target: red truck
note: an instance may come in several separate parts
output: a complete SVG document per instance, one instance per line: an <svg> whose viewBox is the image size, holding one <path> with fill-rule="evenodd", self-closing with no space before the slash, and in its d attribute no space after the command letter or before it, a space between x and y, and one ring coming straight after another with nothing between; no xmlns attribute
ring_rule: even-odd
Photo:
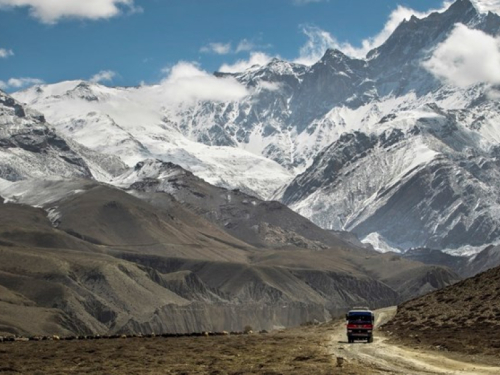
<svg viewBox="0 0 500 375"><path fill-rule="evenodd" d="M348 342L352 343L356 340L365 340L369 343L373 342L373 334L374 324L375 318L374 313L365 307L355 307L346 314L347 326L347 332Z"/></svg>

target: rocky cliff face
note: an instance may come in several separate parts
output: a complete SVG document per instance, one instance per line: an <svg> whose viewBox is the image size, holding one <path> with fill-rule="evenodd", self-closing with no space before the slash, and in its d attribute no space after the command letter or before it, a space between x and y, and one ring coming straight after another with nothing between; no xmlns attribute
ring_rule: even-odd
<svg viewBox="0 0 500 375"><path fill-rule="evenodd" d="M2 155L0 165L0 178L11 181L16 181L28 178L56 177L63 178L96 178L108 179L112 176L123 172L125 168L124 164L116 157L105 158L99 154L59 135L46 121L42 114L21 104L8 95L0 91L0 151Z"/></svg>
<svg viewBox="0 0 500 375"><path fill-rule="evenodd" d="M499 218L495 212L500 202L497 182L499 177L498 164L494 151L483 151L475 139L475 134L457 121L456 114L442 110L435 106L427 106L428 111L417 118L402 116L387 121L393 123L392 128L377 136L358 132L344 135L320 154L309 169L294 180L282 193L283 202L323 227L335 229L340 228L350 230L364 238L373 233L378 233L389 244L401 249L420 246L444 249L460 248L464 244L479 246L496 241L499 235Z"/></svg>

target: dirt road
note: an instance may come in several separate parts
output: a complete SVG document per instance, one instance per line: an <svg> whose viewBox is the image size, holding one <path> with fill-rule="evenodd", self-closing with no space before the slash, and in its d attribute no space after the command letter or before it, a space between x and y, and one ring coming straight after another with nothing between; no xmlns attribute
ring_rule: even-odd
<svg viewBox="0 0 500 375"><path fill-rule="evenodd" d="M434 374L464 374L471 375L500 374L500 367L491 367L457 361L445 357L436 352L426 352L404 347L397 346L388 342L381 332L375 332L373 343L369 344L362 342L349 344L347 340L345 324L339 323L335 328L332 338L332 352L337 357L342 357L348 362L354 362L371 369L373 374L403 374L407 375ZM396 314L396 307L376 310L376 328L391 319Z"/></svg>

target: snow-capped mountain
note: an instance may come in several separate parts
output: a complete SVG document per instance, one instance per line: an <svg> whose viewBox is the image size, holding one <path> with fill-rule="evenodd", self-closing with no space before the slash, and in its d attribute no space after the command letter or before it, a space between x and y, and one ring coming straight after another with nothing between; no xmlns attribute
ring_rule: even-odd
<svg viewBox="0 0 500 375"><path fill-rule="evenodd" d="M79 81L39 86L15 94L16 98L42 112L60 133L96 151L119 156L130 166L146 158L153 158L178 164L211 183L230 188L238 188L265 198L275 197L324 228L353 231L382 250L425 246L457 251L476 251L484 245L500 241L500 171L500 107L491 95L492 87L482 84L460 88L441 82L425 68L425 64L439 45L451 35L458 23L496 37L500 32L500 18L496 13L480 13L469 0L458 0L445 11L403 21L383 45L369 52L364 59L352 58L337 50L328 50L318 62L310 67L276 59L263 66L256 66L240 73L215 73L217 78L235 80L247 89L247 95L238 100L197 101L188 105L170 103L163 85L128 88L111 88Z"/></svg>
<svg viewBox="0 0 500 375"><path fill-rule="evenodd" d="M69 81L57 84L39 86L14 94L17 99L42 112L59 133L78 142L82 145L101 153L118 156L131 167L146 158L157 158L177 164L191 171L210 183L229 188L238 188L249 193L266 198L270 197L276 189L291 180L292 174L277 163L262 156L250 153L240 148L208 145L191 140L179 130L178 125L164 115L169 110L164 107L162 101L165 96L164 89L161 85L135 88L110 88L97 84L80 81Z"/></svg>
<svg viewBox="0 0 500 375"><path fill-rule="evenodd" d="M0 179L14 181L30 178L93 178L104 181L124 172L125 166L117 157L105 157L76 143L72 140L63 138L56 133L49 125L42 114L24 106L0 90Z"/></svg>
<svg viewBox="0 0 500 375"><path fill-rule="evenodd" d="M481 146L481 139L476 132L467 128L460 123L460 111L444 111L435 105L429 104L426 112L400 112L396 118L380 124L388 129L380 134L367 134L359 132L345 134L321 153L307 171L295 179L283 192L283 202L322 227L343 228L354 232L362 238L369 237L371 243L382 237L383 241L396 248L405 249L422 244L431 248L450 249L462 248L464 244L479 247L497 241L500 236L500 161L498 154L500 147L493 147L488 151Z"/></svg>

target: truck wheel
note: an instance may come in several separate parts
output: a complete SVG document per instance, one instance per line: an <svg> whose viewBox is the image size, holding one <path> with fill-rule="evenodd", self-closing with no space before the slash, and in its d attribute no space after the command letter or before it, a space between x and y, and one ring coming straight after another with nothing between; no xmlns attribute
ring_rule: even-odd
<svg viewBox="0 0 500 375"><path fill-rule="evenodd" d="M373 336L370 336L368 339L368 343L373 343Z"/></svg>
<svg viewBox="0 0 500 375"><path fill-rule="evenodd" d="M353 343L353 339L349 337L348 339L348 343Z"/></svg>

